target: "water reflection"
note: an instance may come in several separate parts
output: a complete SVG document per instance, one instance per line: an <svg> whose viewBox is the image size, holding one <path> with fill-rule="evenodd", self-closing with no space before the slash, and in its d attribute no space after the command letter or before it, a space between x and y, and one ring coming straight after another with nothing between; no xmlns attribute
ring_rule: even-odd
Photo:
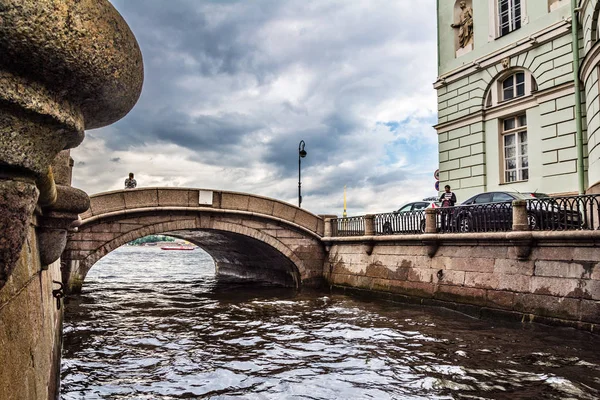
<svg viewBox="0 0 600 400"><path fill-rule="evenodd" d="M90 271L82 295L68 302L65 328L62 374L62 399L187 399L191 398L294 399L594 399L600 398L600 338L583 332L534 325L502 324L476 320L450 311L377 301L369 302L327 293L268 288L249 288L235 283L219 284L215 281L213 264L209 256L201 252L163 252L153 248L125 247L105 257Z"/></svg>

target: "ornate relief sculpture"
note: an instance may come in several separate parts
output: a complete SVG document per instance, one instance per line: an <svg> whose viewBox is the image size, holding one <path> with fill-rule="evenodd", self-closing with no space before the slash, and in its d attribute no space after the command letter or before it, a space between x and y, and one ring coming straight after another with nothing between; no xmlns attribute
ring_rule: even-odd
<svg viewBox="0 0 600 400"><path fill-rule="evenodd" d="M461 12L459 18L459 22L455 24L451 24L451 28L458 28L458 40L460 48L465 48L473 42L473 21L472 8L467 6L465 1L461 1L460 4Z"/></svg>

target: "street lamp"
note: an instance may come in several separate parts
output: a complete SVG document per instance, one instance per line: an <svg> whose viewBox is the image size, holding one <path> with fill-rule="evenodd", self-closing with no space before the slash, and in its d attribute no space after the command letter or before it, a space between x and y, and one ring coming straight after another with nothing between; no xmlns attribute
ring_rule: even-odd
<svg viewBox="0 0 600 400"><path fill-rule="evenodd" d="M306 157L307 153L304 149L305 145L305 144L304 140L301 140L299 144L299 156L298 160L299 164L298 169L299 176L298 187L298 205L300 209L301 207L302 198L301 193L301 158L302 158Z"/></svg>

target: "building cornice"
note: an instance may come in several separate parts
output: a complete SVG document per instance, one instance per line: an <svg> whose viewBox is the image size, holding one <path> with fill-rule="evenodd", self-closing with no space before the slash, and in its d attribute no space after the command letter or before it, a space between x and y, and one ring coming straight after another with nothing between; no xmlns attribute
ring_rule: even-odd
<svg viewBox="0 0 600 400"><path fill-rule="evenodd" d="M505 102L493 107L473 113L455 120L434 125L439 134L444 133L451 130L460 128L478 122L485 121L519 112L538 105L541 103L568 95L574 94L574 85L572 81L567 83L540 91L536 92L531 95L507 102Z"/></svg>
<svg viewBox="0 0 600 400"><path fill-rule="evenodd" d="M451 121L438 124L432 127L437 130L439 134L446 132L450 130L455 129L472 124L473 123L479 122L483 120L483 114L484 114L482 110L476 112L457 119Z"/></svg>
<svg viewBox="0 0 600 400"><path fill-rule="evenodd" d="M545 28L502 48L481 57L467 64L450 71L439 76L437 81L432 85L436 89L440 89L441 87L469 76L498 63L504 58L517 56L532 49L532 47L544 44L564 35L570 34L571 30L571 18L567 18L551 25Z"/></svg>

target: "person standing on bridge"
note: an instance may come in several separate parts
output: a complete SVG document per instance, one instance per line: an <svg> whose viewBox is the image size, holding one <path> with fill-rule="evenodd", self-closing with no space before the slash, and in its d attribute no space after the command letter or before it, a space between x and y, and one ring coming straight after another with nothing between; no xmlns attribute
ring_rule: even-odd
<svg viewBox="0 0 600 400"><path fill-rule="evenodd" d="M128 178L126 178L124 183L125 189L132 189L136 188L137 184L136 180L134 178L134 174L130 172Z"/></svg>

